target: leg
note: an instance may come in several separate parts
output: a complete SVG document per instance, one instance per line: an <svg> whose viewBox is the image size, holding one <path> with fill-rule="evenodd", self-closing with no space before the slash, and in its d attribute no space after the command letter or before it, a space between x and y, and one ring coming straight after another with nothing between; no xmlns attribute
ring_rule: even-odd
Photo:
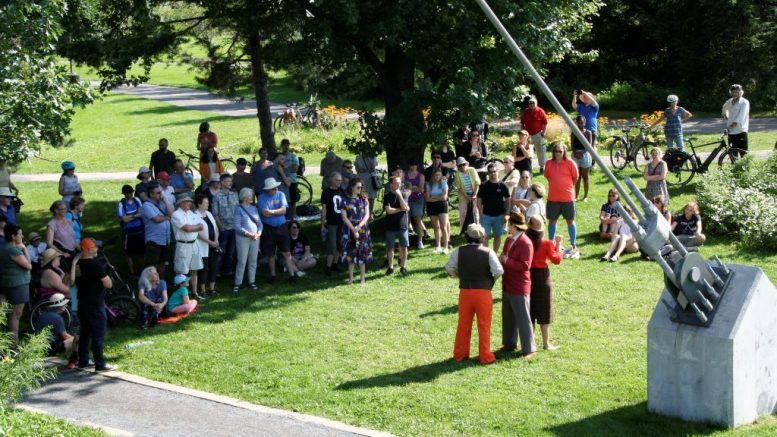
<svg viewBox="0 0 777 437"><path fill-rule="evenodd" d="M435 244L435 248L438 249L440 248L441 235L440 222L439 217L436 215L432 215L434 216L430 216L430 218L434 232Z"/></svg>
<svg viewBox="0 0 777 437"><path fill-rule="evenodd" d="M440 227L442 236L441 237L441 243L443 249L447 249L450 237L450 226L447 213L439 214L438 219L441 223Z"/></svg>
<svg viewBox="0 0 777 437"><path fill-rule="evenodd" d="M459 215L460 227L462 234L465 230L464 225L469 204L469 200L460 197L458 207L459 211Z"/></svg>
<svg viewBox="0 0 777 437"><path fill-rule="evenodd" d="M477 321L479 341L479 362L482 364L489 364L496 360L495 356L491 350L491 341L490 337L493 307L493 301L491 293L479 290L476 295L476 303L475 312L477 315Z"/></svg>
<svg viewBox="0 0 777 437"><path fill-rule="evenodd" d="M516 323L521 343L522 352L524 356L530 356L536 352L536 348L532 324L530 318L530 297L527 295L519 295L521 296L516 296L514 309L516 310Z"/></svg>
<svg viewBox="0 0 777 437"><path fill-rule="evenodd" d="M80 312L81 316L80 325L80 329L79 344L78 348L79 352L79 358L78 367L86 367L89 360L89 355L92 333L92 325L93 321L90 312L94 310L86 308L82 308Z"/></svg>
<svg viewBox="0 0 777 437"><path fill-rule="evenodd" d="M608 260L616 253L618 245L619 245L620 236L618 235L614 235L611 240L611 244L609 245L608 249L603 258L604 260Z"/></svg>
<svg viewBox="0 0 777 437"><path fill-rule="evenodd" d="M25 303L13 305L13 309L8 322L9 331L13 334L13 338L16 345L18 345L19 339L19 323L22 316L23 310L24 312Z"/></svg>
<svg viewBox="0 0 777 437"><path fill-rule="evenodd" d="M502 295L502 303L501 307L502 315L502 344L504 349L509 350L514 350L517 346L517 342L516 321L511 301L511 295L503 292Z"/></svg>
<svg viewBox="0 0 777 437"><path fill-rule="evenodd" d="M458 305L458 323L453 352L453 356L456 361L462 361L469 358L470 352L470 346L472 323L475 312L475 308L472 293L477 293L470 290L460 290Z"/></svg>
<svg viewBox="0 0 777 437"><path fill-rule="evenodd" d="M400 244L399 250L400 260L400 268L404 268L406 265L407 256L408 252L408 247L404 245Z"/></svg>
<svg viewBox="0 0 777 437"><path fill-rule="evenodd" d="M272 278L276 276L276 265L277 259L276 255L273 254L268 257L269 262L268 264L271 278Z"/></svg>
<svg viewBox="0 0 777 437"><path fill-rule="evenodd" d="M363 262L359 264L360 270L360 279L362 284L366 282L366 263Z"/></svg>
<svg viewBox="0 0 777 437"><path fill-rule="evenodd" d="M395 237L393 232L389 231L387 234L386 246L387 248L387 267L389 270L393 269L394 257L394 251Z"/></svg>
<svg viewBox="0 0 777 437"><path fill-rule="evenodd" d="M292 260L290 252L283 252L281 253L284 259L289 275L289 277L293 277L296 276L297 268L296 270L296 265Z"/></svg>
<svg viewBox="0 0 777 437"><path fill-rule="evenodd" d="M611 257L612 260L617 260L622 254L626 247L627 242L628 244L628 239L623 236L624 235L619 235L618 238L617 248L615 252L614 256Z"/></svg>
<svg viewBox="0 0 777 437"><path fill-rule="evenodd" d="M236 251L237 257L234 274L234 280L233 282L234 286L238 286L242 285L244 272L249 258L249 248L252 241L248 238L244 237L236 237ZM256 260L254 256L254 263Z"/></svg>
<svg viewBox="0 0 777 437"><path fill-rule="evenodd" d="M589 192L590 183L589 180L590 168L584 168L579 170L583 181L584 193L583 201L587 200ZM578 187L579 185L579 179L578 181Z"/></svg>
<svg viewBox="0 0 777 437"><path fill-rule="evenodd" d="M577 230L576 225L574 219L568 220L570 219L566 220L568 225L568 232L569 236L570 244L573 248L576 248L576 236Z"/></svg>
<svg viewBox="0 0 777 437"><path fill-rule="evenodd" d="M257 267L260 250L260 242L257 240L249 240L247 266L248 264L247 281L251 284L255 284L256 280Z"/></svg>
<svg viewBox="0 0 777 437"><path fill-rule="evenodd" d="M582 176L582 170L583 169L578 166L578 173L579 171L578 177L575 183L575 199L579 199L579 194Z"/></svg>
<svg viewBox="0 0 777 437"><path fill-rule="evenodd" d="M348 270L349 278L348 282L350 285L353 281L354 262L349 262L348 265Z"/></svg>
<svg viewBox="0 0 777 437"><path fill-rule="evenodd" d="M551 344L549 340L549 324L542 324L540 325L543 344L543 348L546 349L553 349L553 346Z"/></svg>
<svg viewBox="0 0 777 437"><path fill-rule="evenodd" d="M91 309L89 317L92 319L91 331L92 337L92 352L95 364L95 369L98 370L105 367L106 363L105 358L103 354L104 344L107 328L107 319L104 307Z"/></svg>

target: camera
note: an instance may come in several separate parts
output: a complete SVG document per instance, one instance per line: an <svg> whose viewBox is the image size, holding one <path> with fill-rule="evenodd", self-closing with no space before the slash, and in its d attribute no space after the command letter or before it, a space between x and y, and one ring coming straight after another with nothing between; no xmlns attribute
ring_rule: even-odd
<svg viewBox="0 0 777 437"><path fill-rule="evenodd" d="M582 96L583 92L581 89L576 89L575 91L576 95L580 96L581 94Z"/></svg>

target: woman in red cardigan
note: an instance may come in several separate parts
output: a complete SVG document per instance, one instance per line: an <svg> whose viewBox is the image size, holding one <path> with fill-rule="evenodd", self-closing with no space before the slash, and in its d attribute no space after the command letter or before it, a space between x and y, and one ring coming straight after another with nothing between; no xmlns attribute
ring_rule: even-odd
<svg viewBox="0 0 777 437"><path fill-rule="evenodd" d="M543 343L543 350L555 350L559 348L551 344L549 340L549 326L554 318L552 283L547 262L548 260L557 265L561 263L563 255L560 249L562 237L557 234L553 242L544 238L544 222L541 216L535 215L529 219L529 228L525 233L531 241L534 249L530 272L531 282L530 309L532 325L539 322Z"/></svg>
<svg viewBox="0 0 777 437"><path fill-rule="evenodd" d="M506 240L500 261L504 267L504 273L502 281L503 292L502 297L502 333L503 344L502 351L508 352L516 350L519 336L523 357L530 358L536 355L536 348L530 316L530 294L531 290L530 277L530 268L533 256L533 249L532 244L525 234L527 227L524 215L519 213L512 213L508 222L510 236Z"/></svg>

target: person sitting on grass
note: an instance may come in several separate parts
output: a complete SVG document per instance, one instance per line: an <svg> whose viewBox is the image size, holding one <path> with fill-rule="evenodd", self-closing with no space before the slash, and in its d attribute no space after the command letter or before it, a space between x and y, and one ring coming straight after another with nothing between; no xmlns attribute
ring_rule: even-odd
<svg viewBox="0 0 777 437"><path fill-rule="evenodd" d="M620 216L614 205L619 201L619 195L618 191L614 189L610 189L608 193L608 201L602 205L600 212L600 218L599 235L601 240L610 241L612 240L613 236L617 235Z"/></svg>
<svg viewBox="0 0 777 437"><path fill-rule="evenodd" d="M690 202L684 206L683 213L674 216L671 225L671 229L674 234L683 245L687 247L698 247L703 245L706 241L706 237L702 229L702 220L699 213L698 203L694 202Z"/></svg>
<svg viewBox="0 0 777 437"><path fill-rule="evenodd" d="M289 224L290 248L292 260L298 272L297 276L304 276L305 272L304 271L314 267L316 264L316 259L312 254L309 240L302 232L301 234L300 223L296 220L291 220Z"/></svg>
<svg viewBox="0 0 777 437"><path fill-rule="evenodd" d="M166 306L168 302L167 286L165 281L160 278L155 266L148 266L141 273L138 285L138 300L142 303L143 327L146 328L152 327L158 323L159 318L164 315Z"/></svg>
<svg viewBox="0 0 777 437"><path fill-rule="evenodd" d="M78 347L79 337L67 331L62 314L70 301L62 293L54 293L48 300L48 305L40 315L34 327L35 334L42 332L49 327L52 327L49 337L49 356L55 356L61 353L65 353L69 354L68 362L66 367L69 369L75 368L78 358Z"/></svg>
<svg viewBox="0 0 777 437"><path fill-rule="evenodd" d="M610 246L604 256L600 257L601 262L609 261L612 262L616 262L624 251L628 253L639 252L639 246L634 235L633 235L630 227L619 216L618 221L617 231L613 234ZM628 205L624 205L624 208L629 215L636 220L636 216Z"/></svg>
<svg viewBox="0 0 777 437"><path fill-rule="evenodd" d="M181 274L177 274L174 279L175 290L173 292L169 297L166 307L167 312L180 316L188 315L196 311L198 306L197 300L189 298L189 291L188 287L190 278L188 276Z"/></svg>
<svg viewBox="0 0 777 437"><path fill-rule="evenodd" d="M651 198L651 201L658 210L660 214L664 216L664 217L671 226L672 221L672 217L671 213L668 209L665 199L662 195L658 195Z"/></svg>

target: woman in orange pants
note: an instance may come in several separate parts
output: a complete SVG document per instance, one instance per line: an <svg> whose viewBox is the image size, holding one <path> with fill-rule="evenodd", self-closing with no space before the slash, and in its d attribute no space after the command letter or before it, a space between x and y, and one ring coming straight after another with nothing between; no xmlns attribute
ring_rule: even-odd
<svg viewBox="0 0 777 437"><path fill-rule="evenodd" d="M491 290L497 277L501 276L504 271L496 254L490 249L482 244L485 237L485 230L478 224L470 224L465 233L468 244L454 250L445 266L446 271L452 276L459 278L459 312L458 325L453 354L456 361L462 361L469 358L471 333L473 317L477 315L479 342L479 360L481 364L487 364L495 361L495 357L490 348L490 334L493 306Z"/></svg>

